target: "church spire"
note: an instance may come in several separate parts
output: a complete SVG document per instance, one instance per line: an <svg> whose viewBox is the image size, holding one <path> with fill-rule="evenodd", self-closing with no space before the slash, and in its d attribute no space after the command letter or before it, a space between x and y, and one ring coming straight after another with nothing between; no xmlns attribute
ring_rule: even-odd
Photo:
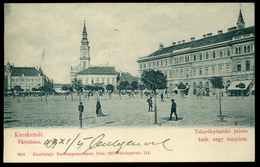
<svg viewBox="0 0 260 167"><path fill-rule="evenodd" d="M245 27L245 23L242 15L241 8L240 10L237 22L237 28L240 29Z"/></svg>
<svg viewBox="0 0 260 167"><path fill-rule="evenodd" d="M85 19L84 21L84 25L83 30L83 34L88 32L86 32Z"/></svg>
<svg viewBox="0 0 260 167"><path fill-rule="evenodd" d="M87 33L86 28L85 21L84 19L84 24L82 36L82 40L81 43L87 43L88 44L89 43L87 37Z"/></svg>

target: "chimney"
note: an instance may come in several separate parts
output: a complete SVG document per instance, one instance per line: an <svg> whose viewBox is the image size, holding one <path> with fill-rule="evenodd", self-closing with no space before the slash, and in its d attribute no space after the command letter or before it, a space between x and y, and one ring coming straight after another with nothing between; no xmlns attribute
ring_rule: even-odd
<svg viewBox="0 0 260 167"><path fill-rule="evenodd" d="M161 43L159 43L159 50L163 49L164 45Z"/></svg>
<svg viewBox="0 0 260 167"><path fill-rule="evenodd" d="M185 40L182 40L182 43L185 43Z"/></svg>
<svg viewBox="0 0 260 167"><path fill-rule="evenodd" d="M172 45L176 45L176 42L173 42Z"/></svg>
<svg viewBox="0 0 260 167"><path fill-rule="evenodd" d="M193 41L195 40L195 37L191 37L190 40Z"/></svg>
<svg viewBox="0 0 260 167"><path fill-rule="evenodd" d="M182 41L178 41L178 44L182 43L180 42Z"/></svg>
<svg viewBox="0 0 260 167"><path fill-rule="evenodd" d="M235 30L236 30L236 27L230 27L232 28L228 28L228 32Z"/></svg>
<svg viewBox="0 0 260 167"><path fill-rule="evenodd" d="M223 32L223 30L220 30L219 29L218 34L222 34Z"/></svg>
<svg viewBox="0 0 260 167"><path fill-rule="evenodd" d="M212 33L209 33L208 32L207 37L211 37L212 35Z"/></svg>
<svg viewBox="0 0 260 167"><path fill-rule="evenodd" d="M204 33L203 38L206 38L206 34L205 35Z"/></svg>

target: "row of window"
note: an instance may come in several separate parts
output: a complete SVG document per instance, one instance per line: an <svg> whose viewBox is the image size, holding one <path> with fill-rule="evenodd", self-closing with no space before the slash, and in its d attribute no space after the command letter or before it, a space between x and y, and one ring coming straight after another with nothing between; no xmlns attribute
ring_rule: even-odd
<svg viewBox="0 0 260 167"><path fill-rule="evenodd" d="M105 83L105 80L107 84L115 84L115 78L102 78L96 77L98 78L87 78L85 79L85 83L92 83L90 84L95 83Z"/></svg>
<svg viewBox="0 0 260 167"><path fill-rule="evenodd" d="M252 51L252 45L248 45L244 46L240 46L235 48L235 54L237 54L248 53Z"/></svg>
<svg viewBox="0 0 260 167"><path fill-rule="evenodd" d="M15 82L21 82L19 81L24 82L41 82L41 78L26 78L28 79L24 78L18 78L14 79L13 77L12 81Z"/></svg>
<svg viewBox="0 0 260 167"><path fill-rule="evenodd" d="M158 60L140 64L140 69L142 69L156 67L171 65L173 64L173 60L174 60L174 64L177 64L191 62L195 62L200 60L204 60L213 59L218 57L231 56L231 49L219 49L217 50L209 51L193 54L194 55L181 56L174 58L169 58L161 60ZM244 53L248 53L252 51L253 50L252 45L247 45L243 46L239 46L234 48L236 50L234 51L236 55Z"/></svg>
<svg viewBox="0 0 260 167"><path fill-rule="evenodd" d="M193 77L203 75L215 74L218 72L218 74L227 73L228 73L232 72L231 67L228 63L225 67L225 71L223 70L224 66L220 64L219 66L218 64L218 70L217 72L216 66L209 66L194 68L192 68L192 75ZM190 68L188 67L184 68L179 68L181 69L176 68L175 70L171 70L167 72L165 72L165 75L169 74L169 78L189 78L190 76ZM246 71L250 70L250 61L248 60L246 61L245 62L245 69ZM242 62L238 61L236 66L236 70L239 71L241 71L241 63Z"/></svg>
<svg viewBox="0 0 260 167"><path fill-rule="evenodd" d="M23 83L19 84L20 86L25 87L34 87L41 86L41 83L30 83L24 84L26 83ZM12 83L13 87L18 84L14 83L13 84Z"/></svg>

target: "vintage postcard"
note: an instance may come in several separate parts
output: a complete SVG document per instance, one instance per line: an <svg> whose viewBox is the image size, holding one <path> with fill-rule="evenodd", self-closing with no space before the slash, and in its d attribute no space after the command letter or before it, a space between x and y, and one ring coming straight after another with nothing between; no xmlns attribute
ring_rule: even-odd
<svg viewBox="0 0 260 167"><path fill-rule="evenodd" d="M5 3L4 8L4 142L3 158L4 162L255 162L255 12L254 3L100 3L53 3Z"/></svg>

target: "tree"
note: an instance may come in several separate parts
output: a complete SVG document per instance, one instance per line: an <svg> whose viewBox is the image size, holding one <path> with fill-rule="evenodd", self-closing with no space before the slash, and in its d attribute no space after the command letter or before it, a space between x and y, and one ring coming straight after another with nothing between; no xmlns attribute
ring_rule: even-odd
<svg viewBox="0 0 260 167"><path fill-rule="evenodd" d="M71 99L73 102L73 86L67 86L67 89L71 95Z"/></svg>
<svg viewBox="0 0 260 167"><path fill-rule="evenodd" d="M114 88L115 87L111 84L109 84L106 86L106 90L110 91L109 92L110 100L111 98L111 93L113 92Z"/></svg>
<svg viewBox="0 0 260 167"><path fill-rule="evenodd" d="M143 97L143 91L145 88L146 87L142 84L141 83L138 87L138 88L141 92L140 93L142 99Z"/></svg>
<svg viewBox="0 0 260 167"><path fill-rule="evenodd" d="M89 95L89 94L93 89L93 87L89 85L86 85L85 84L84 89L87 93ZM88 100L89 98L89 97L88 95Z"/></svg>
<svg viewBox="0 0 260 167"><path fill-rule="evenodd" d="M48 91L51 89L47 86L42 86L37 89L41 91L41 101L42 99L42 93L43 91L45 95L45 99L47 102L47 91Z"/></svg>
<svg viewBox="0 0 260 167"><path fill-rule="evenodd" d="M100 86L92 86L91 89L97 93L97 98L98 100L98 96L100 89L103 93L104 89L104 88Z"/></svg>
<svg viewBox="0 0 260 167"><path fill-rule="evenodd" d="M32 91L37 91L39 89L35 88L32 88Z"/></svg>
<svg viewBox="0 0 260 167"><path fill-rule="evenodd" d="M131 98L131 94L133 90L133 87L131 85L127 85L125 89L130 91L128 92L129 98Z"/></svg>
<svg viewBox="0 0 260 167"><path fill-rule="evenodd" d="M21 90L22 92L21 86L20 85L16 85L13 87L13 91L14 89L16 91L18 95L17 99L18 103L20 101L19 97L20 93Z"/></svg>
<svg viewBox="0 0 260 167"><path fill-rule="evenodd" d="M178 87L179 90L180 88L181 93L181 97L184 98L184 90L186 89L186 85L184 85L181 81L180 84L176 87Z"/></svg>
<svg viewBox="0 0 260 167"><path fill-rule="evenodd" d="M121 100L121 91L123 90L123 86L121 85L119 85L115 88L119 91L119 96Z"/></svg>
<svg viewBox="0 0 260 167"><path fill-rule="evenodd" d="M69 88L65 85L62 85L61 89L65 91L69 90L67 89ZM65 92L64 96L65 94L65 100L67 100L67 96Z"/></svg>
<svg viewBox="0 0 260 167"><path fill-rule="evenodd" d="M152 90L155 96L155 101L154 105L155 109L155 113L154 117L155 119L154 124L157 124L157 114L156 97L157 95L156 90L159 89L165 89L167 85L167 78L161 71L157 70L158 71L150 70L148 71L144 71L141 76L141 80L144 84L147 89Z"/></svg>
<svg viewBox="0 0 260 167"><path fill-rule="evenodd" d="M121 80L120 85L122 85L124 90L126 90L126 86L130 84L129 83L128 81L122 81Z"/></svg>
<svg viewBox="0 0 260 167"><path fill-rule="evenodd" d="M220 117L220 121L223 122L224 118L222 115L221 102L221 98L222 92L219 90L224 88L223 82L223 78L221 77L212 77L214 78L210 79L210 81L214 89L218 89L219 99L219 107Z"/></svg>
<svg viewBox="0 0 260 167"><path fill-rule="evenodd" d="M132 86L133 90L137 90L138 88L138 82L137 81L133 81L130 85Z"/></svg>
<svg viewBox="0 0 260 167"><path fill-rule="evenodd" d="M73 88L77 90L77 94L79 95L79 101L81 101L81 94L83 87L82 83L80 79L74 78L72 82L73 86Z"/></svg>

